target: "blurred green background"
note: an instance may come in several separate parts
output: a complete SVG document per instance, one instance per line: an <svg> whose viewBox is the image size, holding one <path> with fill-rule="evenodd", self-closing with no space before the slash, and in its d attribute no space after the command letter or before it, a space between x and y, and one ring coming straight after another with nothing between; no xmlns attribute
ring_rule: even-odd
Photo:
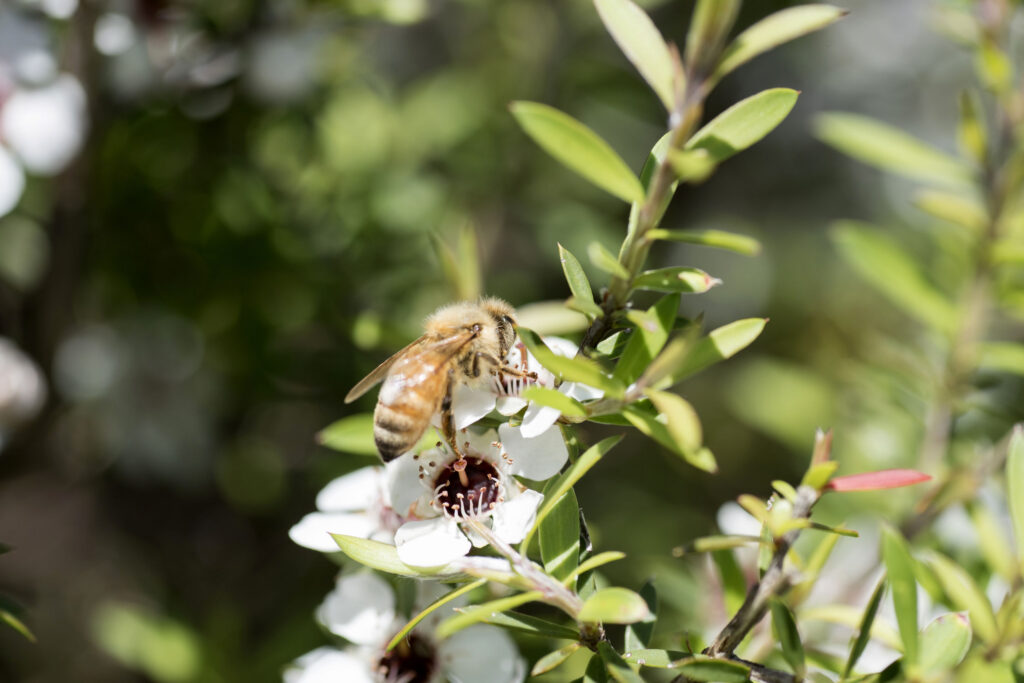
<svg viewBox="0 0 1024 683"><path fill-rule="evenodd" d="M79 79L87 100L88 134L74 161L55 177L31 175L17 208L0 220L0 330L33 358L49 380L49 401L37 417L13 434L0 455L0 540L15 549L0 558L0 591L18 602L39 643L0 628L0 680L34 682L275 681L286 662L324 642L311 613L333 583L336 565L288 540L287 528L313 507L313 495L332 477L372 462L318 448L314 433L335 419L372 408L373 396L346 407L341 398L360 377L416 335L424 315L457 295L437 250L474 234L484 289L517 305L567 297L555 243L582 255L595 238L614 250L623 237L627 207L559 166L524 136L506 110L511 99L537 100L559 107L601 132L636 170L665 128L663 109L608 37L587 0L83 0L11 3L0 8L0 36L35 31L62 71ZM839 262L827 236L830 221L856 217L914 229L928 220L906 207L909 184L856 165L812 138L810 120L820 110L849 110L875 116L950 150L957 113L955 94L972 77L969 57L933 31L933 2L856 0L840 24L763 56L724 81L710 98L708 116L759 90L783 85L803 92L784 125L698 187L682 187L664 223L671 228L720 228L756 236L765 248L757 258L661 242L651 264L700 266L725 284L683 304L713 327L745 316L767 316L771 324L752 348L684 386L722 468L717 476L702 474L635 434L584 481L578 493L598 548L625 550L632 559L609 569L619 583L636 587L654 572L673 615L664 631L718 616L700 601L699 564L672 559L671 548L714 529L716 510L743 491L766 495L769 480L800 477L818 426L835 427L840 472L914 464L928 393L892 369L930 362L893 342L917 329ZM692 1L644 3L667 39L683 42ZM1004 411L979 428L998 436L1021 413L1020 382L991 383ZM738 23L741 28L790 2L747 2ZM903 493L883 499L893 508L910 505ZM881 499L864 496L851 504L877 507Z"/></svg>

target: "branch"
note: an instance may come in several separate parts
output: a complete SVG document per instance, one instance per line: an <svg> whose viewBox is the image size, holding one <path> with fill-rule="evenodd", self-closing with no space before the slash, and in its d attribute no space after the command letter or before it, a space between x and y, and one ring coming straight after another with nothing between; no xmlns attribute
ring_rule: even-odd
<svg viewBox="0 0 1024 683"><path fill-rule="evenodd" d="M786 533L777 541L775 552L766 571L760 581L751 587L742 606L705 651L706 655L722 658L731 658L734 651L746 636L761 620L767 612L771 598L785 594L792 585L793 575L784 568L785 558L801 530L795 529ZM821 494L812 487L804 485L798 488L797 495L793 505L793 519L808 519L812 508Z"/></svg>

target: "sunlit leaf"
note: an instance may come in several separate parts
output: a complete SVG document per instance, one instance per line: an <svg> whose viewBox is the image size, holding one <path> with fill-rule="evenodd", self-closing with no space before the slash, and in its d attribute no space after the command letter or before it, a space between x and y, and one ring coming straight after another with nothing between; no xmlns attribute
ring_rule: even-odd
<svg viewBox="0 0 1024 683"><path fill-rule="evenodd" d="M493 616L530 602L542 599L544 595L539 591L530 591L498 599L460 610L460 613L441 622L435 630L435 636L440 640L446 639L457 632L474 624L482 622Z"/></svg>
<svg viewBox="0 0 1024 683"><path fill-rule="evenodd" d="M340 419L322 430L317 435L317 439L320 444L337 451L354 454L376 456L378 452L373 438L373 417L372 413L354 415Z"/></svg>
<svg viewBox="0 0 1024 683"><path fill-rule="evenodd" d="M645 392L659 412L666 420L666 426L670 435L681 451L694 451L700 448L702 441L702 428L696 412L690 403L677 394L650 389Z"/></svg>
<svg viewBox="0 0 1024 683"><path fill-rule="evenodd" d="M553 670L562 664L583 645L577 642L574 642L564 647L549 653L540 658L534 665L530 672L531 677L539 676Z"/></svg>
<svg viewBox="0 0 1024 683"><path fill-rule="evenodd" d="M598 363L581 356L570 358L556 354L531 330L524 327L519 327L519 337L538 361L561 380L581 382L589 386L603 390L607 394L614 397L621 397L625 390L625 384L606 374Z"/></svg>
<svg viewBox="0 0 1024 683"><path fill-rule="evenodd" d="M512 103L511 110L520 125L528 135L552 156L596 185L627 202L641 202L644 197L644 190L639 180L622 159L607 143L588 127L563 112L543 104L522 101Z"/></svg>
<svg viewBox="0 0 1024 683"><path fill-rule="evenodd" d="M684 148L689 150L702 149L707 151L712 161L716 164L749 147L763 138L784 120L796 103L799 92L784 87L766 90L738 102L720 114L693 135Z"/></svg>
<svg viewBox="0 0 1024 683"><path fill-rule="evenodd" d="M690 72L701 77L708 75L716 64L728 35L732 28L741 4L741 0L698 0L694 9L686 40L685 55L685 62Z"/></svg>
<svg viewBox="0 0 1024 683"><path fill-rule="evenodd" d="M678 294L662 297L654 306L645 312L633 311L629 319L636 327L612 375L625 384L629 384L639 377L661 350L667 341L677 316L680 299Z"/></svg>
<svg viewBox="0 0 1024 683"><path fill-rule="evenodd" d="M736 321L716 329L703 338L696 341L688 348L674 349L671 343L661 355L648 369L640 381L646 386L661 388L672 385L720 361L731 357L750 344L759 336L768 320L763 318L751 318Z"/></svg>
<svg viewBox="0 0 1024 683"><path fill-rule="evenodd" d="M697 655L676 663L675 668L690 681L696 681L712 683L746 683L749 679L750 669L739 662L730 661Z"/></svg>
<svg viewBox="0 0 1024 683"><path fill-rule="evenodd" d="M480 579L457 588L438 598L412 618L406 625L399 630L387 645L386 651L390 651L396 646L424 619L439 608L487 583L486 579Z"/></svg>
<svg viewBox="0 0 1024 683"><path fill-rule="evenodd" d="M655 229L646 234L651 239L689 243L705 246L724 249L746 255L754 256L760 252L761 246L757 240L749 236L716 230L693 230L681 231L675 230Z"/></svg>
<svg viewBox="0 0 1024 683"><path fill-rule="evenodd" d="M578 298L593 303L593 294L591 286L587 277L580 263L574 255L560 244L558 244L559 255L563 271L571 292Z"/></svg>
<svg viewBox="0 0 1024 683"><path fill-rule="evenodd" d="M673 555L679 557L691 553L710 552L758 544L761 540L759 536L747 535L712 535L698 538L685 545L673 549Z"/></svg>
<svg viewBox="0 0 1024 683"><path fill-rule="evenodd" d="M1024 426L1018 424L1013 430L1008 449L1006 469L1007 494L1017 550L1018 563L1024 573Z"/></svg>
<svg viewBox="0 0 1024 683"><path fill-rule="evenodd" d="M650 611L645 600L635 592L621 587L611 587L598 590L585 601L578 616L579 620L585 622L597 622L613 624L628 624L647 619L651 616Z"/></svg>
<svg viewBox="0 0 1024 683"><path fill-rule="evenodd" d="M653 439L669 450L683 457L688 463L701 470L713 473L717 471L717 464L712 453L709 449L702 447L695 449L684 449L679 442L673 437L666 424L647 411L635 405L628 405L623 408L622 413L629 422L633 426L646 436Z"/></svg>
<svg viewBox="0 0 1024 683"><path fill-rule="evenodd" d="M571 573L569 578L574 578L603 565L626 558L626 554L618 551L606 551L588 558L583 562Z"/></svg>
<svg viewBox="0 0 1024 683"><path fill-rule="evenodd" d="M707 149L673 149L668 152L668 158L679 181L691 183L700 183L705 181L714 171L717 167L716 161Z"/></svg>
<svg viewBox="0 0 1024 683"><path fill-rule="evenodd" d="M993 644L997 641L999 635L994 612L987 597L967 571L940 553L930 552L926 557L926 561L935 574L952 604L959 609L967 610L975 633L986 643Z"/></svg>
<svg viewBox="0 0 1024 683"><path fill-rule="evenodd" d="M522 391L522 398L546 406L556 408L561 414L574 417L585 417L587 413L586 409L579 401L557 390L534 386Z"/></svg>
<svg viewBox="0 0 1024 683"><path fill-rule="evenodd" d="M979 367L983 369L1011 373L1017 375L1024 376L1024 345L1011 342L985 342L980 345L979 354Z"/></svg>
<svg viewBox="0 0 1024 683"><path fill-rule="evenodd" d="M913 566L914 561L911 557L905 541L898 531L888 526L884 526L882 532L882 554L887 570L897 620L906 660L913 668L918 662L917 590Z"/></svg>
<svg viewBox="0 0 1024 683"><path fill-rule="evenodd" d="M640 180L646 192L648 189L657 169L668 155L673 131L669 131L658 140L652 148L641 171ZM637 201L632 203L627 226L627 240L633 239L638 226L642 202ZM671 183L660 206L655 208L656 219L653 223L657 224L671 200L678 186L678 180Z"/></svg>
<svg viewBox="0 0 1024 683"><path fill-rule="evenodd" d="M957 322L956 309L950 301L927 281L915 262L892 238L873 226L851 221L841 221L834 226L833 237L841 255L860 275L905 312L937 330L948 333L955 329Z"/></svg>
<svg viewBox="0 0 1024 683"><path fill-rule="evenodd" d="M575 628L529 615L509 611L494 613L486 617L483 622L530 635L562 639L577 639L579 635Z"/></svg>
<svg viewBox="0 0 1024 683"><path fill-rule="evenodd" d="M519 324L542 335L563 335L581 331L586 329L589 323L586 316L566 308L562 301L546 301L523 305L517 308L518 320Z"/></svg>
<svg viewBox="0 0 1024 683"><path fill-rule="evenodd" d="M624 659L639 666L651 668L671 668L679 662L688 658L690 654L685 652L659 649L637 648L629 648L627 645L627 651L623 656Z"/></svg>
<svg viewBox="0 0 1024 683"><path fill-rule="evenodd" d="M722 281L709 275L705 271L695 268L675 267L644 271L634 278L632 284L635 289L669 292L690 293L702 293L717 285Z"/></svg>
<svg viewBox="0 0 1024 683"><path fill-rule="evenodd" d="M538 527L539 542L543 564L546 572L557 580L564 580L572 576L579 563L580 539L579 507L574 491L570 489L555 502L543 521ZM575 588L574 582L569 588Z"/></svg>
<svg viewBox="0 0 1024 683"><path fill-rule="evenodd" d="M820 139L855 159L870 165L919 180L941 184L961 186L971 182L971 172L963 163L954 157L927 144L892 126L870 118L853 114L833 112L818 115L816 122L816 134Z"/></svg>
<svg viewBox="0 0 1024 683"><path fill-rule="evenodd" d="M14 614L8 610L0 608L0 621L5 623L16 631L29 641L35 643L37 639L33 632L29 629L25 623Z"/></svg>
<svg viewBox="0 0 1024 683"><path fill-rule="evenodd" d="M950 671L960 664L970 648L972 633L970 622L965 613L948 613L938 617L926 626L921 633L921 669L924 675Z"/></svg>
<svg viewBox="0 0 1024 683"><path fill-rule="evenodd" d="M959 99L960 107L960 118L957 133L958 144L962 154L979 164L983 164L988 154L988 135L984 120L984 115L981 104L973 94L966 92L962 92Z"/></svg>
<svg viewBox="0 0 1024 683"><path fill-rule="evenodd" d="M612 647L607 641L602 641L598 643L598 651L605 664L607 671L611 678L619 683L644 683L643 679L634 671Z"/></svg>
<svg viewBox="0 0 1024 683"><path fill-rule="evenodd" d="M822 4L808 4L785 9L765 17L740 33L726 49L714 73L713 80L717 81L747 61L782 44L830 25L847 14L846 10Z"/></svg>
<svg viewBox="0 0 1024 683"><path fill-rule="evenodd" d="M629 279L629 273L607 249L599 241L593 241L588 246L588 257L593 265L599 269L616 277L623 279Z"/></svg>
<svg viewBox="0 0 1024 683"><path fill-rule="evenodd" d="M921 210L930 215L953 224L963 227L973 232L979 232L983 230L988 220L985 208L977 201L963 195L936 190L926 189L917 193L914 198L914 204Z"/></svg>
<svg viewBox="0 0 1024 683"><path fill-rule="evenodd" d="M623 53L670 111L674 109L674 74L673 61L663 37L647 14L630 0L595 0L595 5L603 23Z"/></svg>

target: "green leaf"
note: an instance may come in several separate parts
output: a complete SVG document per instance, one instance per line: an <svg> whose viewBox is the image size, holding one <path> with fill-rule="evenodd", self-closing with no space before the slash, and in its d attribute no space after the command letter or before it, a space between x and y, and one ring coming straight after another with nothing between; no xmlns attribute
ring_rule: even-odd
<svg viewBox="0 0 1024 683"><path fill-rule="evenodd" d="M617 561L626 557L625 553L617 551L606 551L593 556L581 563L570 575L569 579L575 578L591 571L596 568L612 562Z"/></svg>
<svg viewBox="0 0 1024 683"><path fill-rule="evenodd" d="M692 553L711 552L759 544L761 540L759 536L747 535L709 535L711 536L700 537L683 546L679 546L673 549L673 555L677 557Z"/></svg>
<svg viewBox="0 0 1024 683"><path fill-rule="evenodd" d="M741 4L740 0L698 0L690 24L686 41L685 60L689 73L701 78L709 74L717 62L728 35L734 23Z"/></svg>
<svg viewBox="0 0 1024 683"><path fill-rule="evenodd" d="M630 384L643 373L664 346L673 327L678 311L680 300L680 294L672 294L664 297L644 313L633 311L629 319L635 325L635 329L612 375L624 384Z"/></svg>
<svg viewBox="0 0 1024 683"><path fill-rule="evenodd" d="M965 228L979 234L984 228L988 221L986 210L978 201L962 195L936 190L926 189L918 192L914 198L914 205L924 212L939 219Z"/></svg>
<svg viewBox="0 0 1024 683"><path fill-rule="evenodd" d="M663 389L720 361L731 357L750 344L759 336L768 320L763 318L750 318L736 321L718 328L705 337L698 340L688 347L673 348L673 344L669 344L659 357L650 366L640 381L643 385Z"/></svg>
<svg viewBox="0 0 1024 683"><path fill-rule="evenodd" d="M537 360L560 380L581 382L589 386L603 390L606 394L612 397L621 398L625 391L625 385L618 380L605 374L600 365L589 359L579 356L572 358L561 356L553 352L533 331L521 326L518 330L520 338Z"/></svg>
<svg viewBox="0 0 1024 683"><path fill-rule="evenodd" d="M1024 376L1024 345L1011 342L985 342L980 345L979 356L979 367L986 370L1005 372Z"/></svg>
<svg viewBox="0 0 1024 683"><path fill-rule="evenodd" d="M948 334L955 329L957 318L955 307L927 281L915 262L892 238L873 226L853 221L840 221L833 230L833 238L841 255L859 275L905 312L931 327Z"/></svg>
<svg viewBox="0 0 1024 683"><path fill-rule="evenodd" d="M622 434L604 439L591 447L576 459L568 469L556 479L551 491L545 498L538 511L536 521L532 529L526 535L521 545L524 550L528 548L534 532L552 510L557 501L574 486L576 482L622 439Z"/></svg>
<svg viewBox="0 0 1024 683"><path fill-rule="evenodd" d="M642 648L630 649L627 645L627 652L622 656L628 661L640 666L651 668L671 668L677 665L679 661L688 659L689 654L681 651L672 651L660 649L652 649Z"/></svg>
<svg viewBox="0 0 1024 683"><path fill-rule="evenodd" d="M535 677L550 672L562 664L583 645L577 642L574 642L564 647L546 654L538 660L531 670L530 676Z"/></svg>
<svg viewBox="0 0 1024 683"><path fill-rule="evenodd" d="M760 243L752 237L718 230L695 230L679 231L660 229L655 229L648 232L647 236L651 239L689 243L705 246L724 249L746 255L755 255L759 253L761 248Z"/></svg>
<svg viewBox="0 0 1024 683"><path fill-rule="evenodd" d="M712 683L746 683L749 679L750 669L738 662L712 658L698 655L678 662L676 667L682 675L691 681L696 681Z"/></svg>
<svg viewBox="0 0 1024 683"><path fill-rule="evenodd" d="M882 553L891 588L896 616L904 651L904 658L911 668L915 667L918 661L917 590L912 559L903 537L892 527L884 526L882 536Z"/></svg>
<svg viewBox="0 0 1024 683"><path fill-rule="evenodd" d="M770 608L772 616L772 629L779 644L784 658L798 678L804 678L806 667L804 649L794 617L787 606L779 598L771 601Z"/></svg>
<svg viewBox="0 0 1024 683"><path fill-rule="evenodd" d="M562 268L571 292L576 298L594 303L593 291L588 279L580 263L574 255L558 243L558 247Z"/></svg>
<svg viewBox="0 0 1024 683"><path fill-rule="evenodd" d="M802 480L801 484L809 486L819 491L823 489L838 468L839 464L837 461L826 461L813 464L809 467Z"/></svg>
<svg viewBox="0 0 1024 683"><path fill-rule="evenodd" d="M512 103L510 109L520 125L531 138L553 157L599 187L628 202L641 202L644 198L644 190L639 180L622 159L609 145L592 130L572 117L556 109L539 103L519 101Z"/></svg>
<svg viewBox="0 0 1024 683"><path fill-rule="evenodd" d="M653 635L655 620L651 620L627 625L625 629L624 642L624 649L628 651L636 651L647 647ZM648 580L640 590L640 595L645 601L652 616L657 616L658 602L657 593L652 580Z"/></svg>
<svg viewBox="0 0 1024 683"><path fill-rule="evenodd" d="M498 612L486 617L483 622L530 635L562 639L569 639L573 640L579 638L579 634L575 628L517 612Z"/></svg>
<svg viewBox="0 0 1024 683"><path fill-rule="evenodd" d="M641 596L630 590L619 587L611 587L598 590L586 599L577 617L580 622L597 622L615 624L628 624L648 619L651 614L646 602Z"/></svg>
<svg viewBox="0 0 1024 683"><path fill-rule="evenodd" d="M586 409L579 401L557 390L536 386L529 388L522 392L522 398L540 405L556 408L564 415L574 417L586 417L587 413Z"/></svg>
<svg viewBox="0 0 1024 683"><path fill-rule="evenodd" d="M661 422L656 416L633 403L624 407L622 413L630 423L642 433L656 441L667 449L681 456L691 465L707 472L717 472L717 464L711 451L705 447L686 451L672 435L665 423Z"/></svg>
<svg viewBox="0 0 1024 683"><path fill-rule="evenodd" d="M361 455L377 456L378 452L373 438L373 413L366 413L349 416L332 423L317 434L317 441L325 447L342 452Z"/></svg>
<svg viewBox="0 0 1024 683"><path fill-rule="evenodd" d="M800 611L801 624L817 621L848 627L854 635L858 632L865 615L864 611L851 605L837 604L828 604L805 608ZM902 643L896 627L883 620L876 620L870 626L870 638L894 650L902 650ZM843 668L841 664L833 670L839 671ZM808 650L808 657L810 660L812 650Z"/></svg>
<svg viewBox="0 0 1024 683"><path fill-rule="evenodd" d="M884 577L878 584L872 594L867 604L855 638L852 643L850 652L841 678L845 679L849 677L863 652L870 638L872 629L886 586Z"/></svg>
<svg viewBox="0 0 1024 683"><path fill-rule="evenodd" d="M827 144L860 161L878 168L915 179L938 184L960 186L970 183L972 179L970 170L956 158L927 144L892 126L864 116L837 112L819 114L816 121L816 135Z"/></svg>
<svg viewBox="0 0 1024 683"><path fill-rule="evenodd" d="M665 417L667 430L681 452L693 452L700 448L702 441L702 428L696 412L690 403L677 394L650 389L645 392L661 415Z"/></svg>
<svg viewBox="0 0 1024 683"><path fill-rule="evenodd" d="M724 52L712 78L713 82L718 80L753 58L778 46L797 38L821 29L835 22L847 14L846 10L822 4L809 4L789 8L775 13L757 22L739 34Z"/></svg>
<svg viewBox="0 0 1024 683"><path fill-rule="evenodd" d="M986 562L991 569L1010 584L1017 578L1017 563L1012 549L1008 543L1000 524L993 513L982 503L978 501L973 501L966 504L977 535L977 541Z"/></svg>
<svg viewBox="0 0 1024 683"><path fill-rule="evenodd" d="M972 93L962 92L959 99L960 107L960 119L957 132L958 144L962 154L979 165L984 163L988 155L988 134L986 128L981 104Z"/></svg>
<svg viewBox="0 0 1024 683"><path fill-rule="evenodd" d="M921 632L921 670L926 675L951 671L961 663L969 649L972 635L970 622L966 614L961 612L941 615L928 624Z"/></svg>
<svg viewBox="0 0 1024 683"><path fill-rule="evenodd" d="M602 271L624 280L628 280L630 274L626 270L618 261L600 242L594 241L589 244L588 249L588 257L593 265Z"/></svg>
<svg viewBox="0 0 1024 683"><path fill-rule="evenodd" d="M580 538L579 506L574 491L570 489L556 501L538 529L541 555L545 570L548 574L561 581L570 578L579 564ZM572 581L569 587L574 589L576 585Z"/></svg>
<svg viewBox="0 0 1024 683"><path fill-rule="evenodd" d="M24 622L11 612L5 609L0 608L0 621L5 623L16 631L29 641L33 643L37 642L37 638Z"/></svg>
<svg viewBox="0 0 1024 683"><path fill-rule="evenodd" d="M595 0L595 5L603 23L620 49L658 96L669 111L675 109L674 67L672 58L663 37L647 14L630 0Z"/></svg>
<svg viewBox="0 0 1024 683"><path fill-rule="evenodd" d="M668 292L689 293L702 293L721 283L719 279L712 277L704 271L696 268L676 267L665 268L645 271L634 278L632 284L634 289Z"/></svg>
<svg viewBox="0 0 1024 683"><path fill-rule="evenodd" d="M583 677L573 683L607 683L609 679L606 670L604 660L595 652L589 661Z"/></svg>
<svg viewBox="0 0 1024 683"><path fill-rule="evenodd" d="M441 607L463 595L472 591L479 587L486 585L487 579L479 579L449 592L433 602L427 607L412 618L391 640L386 647L386 651L390 651L410 633L422 620Z"/></svg>
<svg viewBox="0 0 1024 683"><path fill-rule="evenodd" d="M735 555L732 550L713 550L711 556L719 572L723 588L723 595L726 611L731 614L736 612L743 603L747 590L746 581L743 571L740 567Z"/></svg>
<svg viewBox="0 0 1024 683"><path fill-rule="evenodd" d="M339 534L331 534L341 550L351 559L365 566L381 571L401 576L414 577L430 576L439 572L434 568L426 569L410 566L403 563L398 557L397 549L392 545L376 541Z"/></svg>
<svg viewBox="0 0 1024 683"><path fill-rule="evenodd" d="M440 640L446 639L457 632L474 624L482 622L502 613L524 604L543 599L543 594L539 591L529 591L498 599L460 610L460 613L441 622L435 631L435 636Z"/></svg>
<svg viewBox="0 0 1024 683"><path fill-rule="evenodd" d="M518 320L520 325L543 335L563 335L583 331L588 327L589 322L586 316L567 309L562 301L543 301L518 307Z"/></svg>
<svg viewBox="0 0 1024 683"><path fill-rule="evenodd" d="M676 149L668 151L668 158L680 182L699 183L703 182L713 173L717 166L711 154L705 149L680 150Z"/></svg>
<svg viewBox="0 0 1024 683"><path fill-rule="evenodd" d="M988 598L967 572L947 557L936 552L929 552L926 557L927 564L935 574L952 604L959 609L967 610L975 633L987 644L992 645L998 641L999 635L994 612Z"/></svg>
<svg viewBox="0 0 1024 683"><path fill-rule="evenodd" d="M1015 426L1009 443L1006 468L1007 494L1010 510L1010 515L1014 532L1019 566L1024 573L1024 425L1019 424Z"/></svg>
<svg viewBox="0 0 1024 683"><path fill-rule="evenodd" d="M605 664L607 671L613 679L619 683L644 683L643 679L634 671L612 647L607 641L602 641L598 643L598 652Z"/></svg>
<svg viewBox="0 0 1024 683"><path fill-rule="evenodd" d="M652 148L641 171L640 180L646 192L649 187L657 169L666 157L670 150L672 131L668 131L660 138ZM630 240L634 238L638 224L642 202L633 202L631 208L628 220L627 239L622 246L623 251L627 246ZM656 210L657 224L674 195L678 185L678 181L671 183L661 205Z"/></svg>
<svg viewBox="0 0 1024 683"><path fill-rule="evenodd" d="M799 92L783 87L766 90L738 102L720 114L693 135L684 148L688 150L703 149L707 151L712 161L717 164L761 140L784 120L795 105Z"/></svg>

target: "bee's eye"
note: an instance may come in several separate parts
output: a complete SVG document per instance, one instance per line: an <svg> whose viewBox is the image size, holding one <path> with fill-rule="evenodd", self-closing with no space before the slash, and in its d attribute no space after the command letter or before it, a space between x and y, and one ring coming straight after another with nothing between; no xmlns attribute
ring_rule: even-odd
<svg viewBox="0 0 1024 683"><path fill-rule="evenodd" d="M503 321L510 325L515 325L515 321L509 316L507 315L503 315L505 316L502 316Z"/></svg>

